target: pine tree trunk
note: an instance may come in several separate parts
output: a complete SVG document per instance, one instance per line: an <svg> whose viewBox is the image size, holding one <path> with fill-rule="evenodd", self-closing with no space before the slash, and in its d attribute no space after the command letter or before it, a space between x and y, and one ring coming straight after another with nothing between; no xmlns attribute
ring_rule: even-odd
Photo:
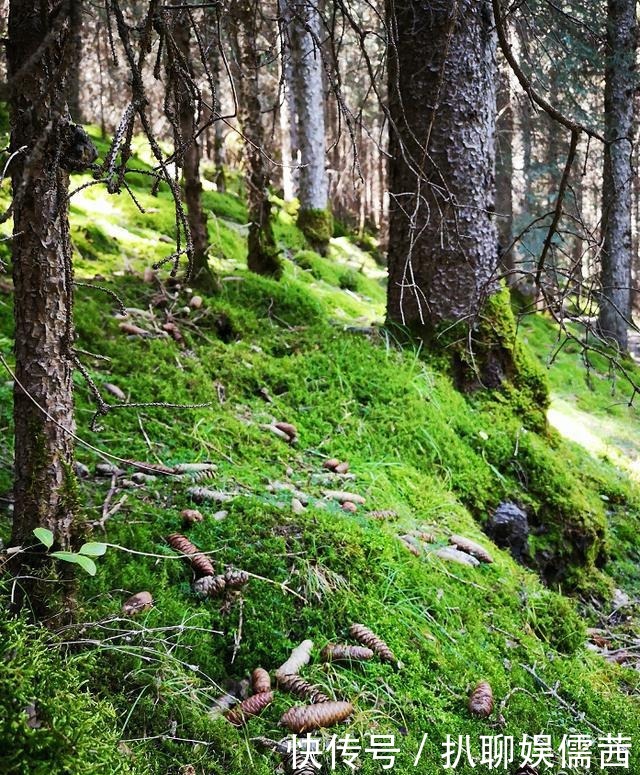
<svg viewBox="0 0 640 775"><path fill-rule="evenodd" d="M195 137L197 126L196 106L189 80L195 77L191 66L190 21L187 11L174 11L173 40L177 49L175 56L167 42L170 86L173 90L178 132L175 133L175 143L178 163L182 165L184 198L187 208L187 218L193 246L192 267L192 283L201 290L212 294L217 288L217 282L208 263L208 247L207 218L202 206L202 186L200 178L200 146ZM187 73L183 74L186 67Z"/></svg>
<svg viewBox="0 0 640 775"><path fill-rule="evenodd" d="M41 525L53 531L58 549L70 547L74 514L73 434L75 430L73 407L72 358L73 339L71 258L67 200L69 177L59 164L68 125L65 99L64 56L70 52L63 50L64 23L51 30L61 6L53 0L35 4L11 0L9 15L8 76L15 79L10 100L11 150L29 149L12 160L14 236L12 244L15 303L15 337L16 379L14 390L15 456L14 508L12 545L34 545L33 529ZM48 36L49 42L44 53L21 72ZM32 566L37 560L27 558L26 562Z"/></svg>
<svg viewBox="0 0 640 775"><path fill-rule="evenodd" d="M507 283L512 284L516 281L515 271L514 250L511 245L513 238L513 157L512 147L514 126L513 108L511 102L511 94L508 65L502 61L498 74L496 140L496 203L497 223L502 269L506 276Z"/></svg>
<svg viewBox="0 0 640 775"><path fill-rule="evenodd" d="M605 147L602 200L603 216L603 238L599 327L603 335L615 341L621 349L627 350L629 321L631 313L631 242L632 138L634 111L635 66L635 52L637 28L635 0L608 0L607 37L607 58L605 76Z"/></svg>
<svg viewBox="0 0 640 775"><path fill-rule="evenodd" d="M300 207L298 223L313 247L323 254L326 250L332 233L331 215L328 211L328 188L326 170L326 158L322 51L319 46L322 31L320 15L315 5L304 0L288 0L288 14L291 20L289 28L292 57L291 75L298 117L297 125L301 162L299 174L299 191Z"/></svg>
<svg viewBox="0 0 640 775"><path fill-rule="evenodd" d="M245 140L244 147L245 157L248 170L247 189L250 222L248 238L248 268L259 274L279 277L282 273L282 266L271 223L271 208L268 196L269 178L264 151L264 132L262 122L260 100L260 88L258 76L259 60L257 49L259 30L259 5L253 0L231 0L227 19L229 26L229 35L234 51L231 64L238 101L238 121Z"/></svg>
<svg viewBox="0 0 640 775"><path fill-rule="evenodd" d="M457 336L466 342L469 329L472 339L486 300L498 290L496 276L499 261L494 211L495 115L495 43L490 5L476 0L461 0L456 5L444 0L401 0L390 4L389 17L392 39L389 49L390 135L390 207L388 321L404 328L413 336L432 343L435 334L454 325ZM483 359L476 358L478 382L492 387L501 383L512 367L507 349L478 341L477 346L486 349Z"/></svg>
<svg viewBox="0 0 640 775"><path fill-rule="evenodd" d="M280 42L280 85L281 91L279 109L280 139L282 163L282 180L283 196L286 202L295 199L298 181L298 171L296 167L298 160L297 110L295 104L295 96L293 90L293 71L290 44L288 46L290 17L288 4L285 2L281 4L282 28L282 38Z"/></svg>

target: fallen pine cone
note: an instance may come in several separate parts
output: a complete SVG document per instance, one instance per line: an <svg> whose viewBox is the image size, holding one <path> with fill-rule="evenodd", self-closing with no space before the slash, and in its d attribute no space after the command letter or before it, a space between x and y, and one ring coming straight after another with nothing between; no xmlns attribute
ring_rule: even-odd
<svg viewBox="0 0 640 775"><path fill-rule="evenodd" d="M280 723L294 733L298 734L317 729L334 725L343 721L353 712L353 706L350 702L336 701L330 701L322 703L310 705L295 706L291 708L282 716Z"/></svg>
<svg viewBox="0 0 640 775"><path fill-rule="evenodd" d="M286 434L291 444L297 439L297 428L293 424L286 422L274 422L273 426L282 432Z"/></svg>
<svg viewBox="0 0 640 775"><path fill-rule="evenodd" d="M321 652L321 658L323 662L336 661L365 661L373 658L374 652L369 648L362 646L354 646L346 644L334 644L328 643Z"/></svg>
<svg viewBox="0 0 640 775"><path fill-rule="evenodd" d="M269 692L271 691L271 680L268 672L263 667L258 667L252 672L251 679L252 689L255 694L259 694Z"/></svg>
<svg viewBox="0 0 640 775"><path fill-rule="evenodd" d="M124 322L119 324L119 327L122 332L126 334L135 336L146 337L150 336L150 333L144 329L136 325L129 323Z"/></svg>
<svg viewBox="0 0 640 775"><path fill-rule="evenodd" d="M420 557L422 553L422 547L420 543L416 537L408 534L406 534L399 536L400 540L411 553L418 557Z"/></svg>
<svg viewBox="0 0 640 775"><path fill-rule="evenodd" d="M223 503L232 500L233 495L224 492L212 490L205 487L195 486L187 489L187 493L195 502L200 503L204 501L212 501L218 503Z"/></svg>
<svg viewBox="0 0 640 775"><path fill-rule="evenodd" d="M335 471L336 467L340 465L340 461L335 458L329 458L323 462L323 468L330 471Z"/></svg>
<svg viewBox="0 0 640 775"><path fill-rule="evenodd" d="M341 462L333 469L335 473L340 474L346 474L349 470L349 463L345 461L344 461L342 462Z"/></svg>
<svg viewBox="0 0 640 775"><path fill-rule="evenodd" d="M196 580L193 585L193 588L196 593L204 597L218 597L226 590L227 584L224 576L220 575L215 576L211 575L207 575Z"/></svg>
<svg viewBox="0 0 640 775"><path fill-rule="evenodd" d="M309 663L312 649L313 649L313 641L307 639L293 649L289 658L280 666L276 672L276 677L280 682L280 677L284 675L293 675L298 674L301 668Z"/></svg>
<svg viewBox="0 0 640 775"><path fill-rule="evenodd" d="M448 546L438 549L436 556L443 560L455 562L472 567L476 567L480 564L478 559L468 554L453 547Z"/></svg>
<svg viewBox="0 0 640 775"><path fill-rule="evenodd" d="M170 321L163 324L162 327L163 331L167 332L172 339L177 343L183 345L184 343L184 339L178 326L173 322Z"/></svg>
<svg viewBox="0 0 640 775"><path fill-rule="evenodd" d="M150 592L146 591L142 591L130 597L122 606L122 610L125 615L134 615L150 608L153 606L153 598Z"/></svg>
<svg viewBox="0 0 640 775"><path fill-rule="evenodd" d="M345 491L335 490L324 490L323 494L327 499L336 500L342 503L349 501L357 505L365 505L365 499L361 495Z"/></svg>
<svg viewBox="0 0 640 775"><path fill-rule="evenodd" d="M484 718L490 716L493 710L494 704L493 693L490 684L485 681L481 681L475 688L470 695L468 703L468 707L471 714Z"/></svg>
<svg viewBox="0 0 640 775"><path fill-rule="evenodd" d="M398 515L396 511L390 510L374 510L369 512L367 516L370 518L380 520L395 519Z"/></svg>
<svg viewBox="0 0 640 775"><path fill-rule="evenodd" d="M116 385L108 382L103 384L104 390L110 393L114 396L120 401L125 402L126 400L126 396L122 389Z"/></svg>
<svg viewBox="0 0 640 775"><path fill-rule="evenodd" d="M273 691L268 691L253 695L237 705L227 714L226 719L235 726L239 727L244 725L250 717L255 716L262 712L273 700Z"/></svg>
<svg viewBox="0 0 640 775"><path fill-rule="evenodd" d="M306 699L313 704L330 702L330 698L326 695L316 686L308 682L300 676L295 674L282 674L277 676L278 685L281 689L290 693L302 699Z"/></svg>
<svg viewBox="0 0 640 775"><path fill-rule="evenodd" d="M411 535L422 541L426 543L434 543L436 540L436 536L431 532L424 530L419 529L411 532Z"/></svg>
<svg viewBox="0 0 640 775"><path fill-rule="evenodd" d="M341 506L342 510L346 511L347 512L353 513L357 512L357 508L356 504L350 501L344 501Z"/></svg>
<svg viewBox="0 0 640 775"><path fill-rule="evenodd" d="M375 653L384 661L391 663L399 669L401 666L393 653L386 643L368 628L361 624L352 624L349 630L350 635L356 640L372 650Z"/></svg>
<svg viewBox="0 0 640 775"><path fill-rule="evenodd" d="M166 538L171 547L185 555L191 564L194 570L202 576L214 576L214 569L212 564L208 557L199 552L197 548L184 536L178 533L174 533Z"/></svg>
<svg viewBox="0 0 640 775"><path fill-rule="evenodd" d="M228 569L224 575L224 579L228 588L237 589L247 584L250 578L247 572L243 570L233 569Z"/></svg>
<svg viewBox="0 0 640 775"><path fill-rule="evenodd" d="M450 536L449 541L458 549L472 556L485 563L492 563L493 559L490 553L481 545L465 537L455 534Z"/></svg>
<svg viewBox="0 0 640 775"><path fill-rule="evenodd" d="M184 509L181 513L181 517L183 522L186 526L191 525L195 523L203 521L203 516L201 512L196 509Z"/></svg>

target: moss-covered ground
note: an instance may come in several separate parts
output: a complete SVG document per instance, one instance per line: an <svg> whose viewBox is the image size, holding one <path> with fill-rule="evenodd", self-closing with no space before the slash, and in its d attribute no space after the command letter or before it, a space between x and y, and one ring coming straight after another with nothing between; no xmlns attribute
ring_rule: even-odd
<svg viewBox="0 0 640 775"><path fill-rule="evenodd" d="M550 428L542 428L518 391L459 395L436 359L404 348L369 325L383 320L384 275L372 257L346 236L333 239L327 258L310 251L295 223L295 210L274 197L275 231L287 267L280 283L246 272L246 214L240 182L230 174L231 190L222 195L205 183L213 266L222 277L222 292L191 308L188 288L168 289L161 274L143 279L143 270L170 252L175 223L168 192L152 197L148 177L132 174L130 184L145 214L124 194L111 198L98 186L83 189L73 200L72 222L77 280L102 284L122 297L132 321L150 335L129 337L122 331L114 302L98 290L77 288L76 327L85 365L96 384L115 383L133 403L209 404L197 409L143 406L115 410L100 419L101 431L89 430L95 403L81 375L76 380L78 434L83 442L121 459L171 464L211 461L218 468L202 485L230 496L224 503L198 504L205 518L186 532L222 571L228 564L254 574L240 596L202 601L191 591L191 569L166 545L166 535L181 529L180 511L195 506L187 491L193 482L168 476L114 491L111 477L80 480L85 533L109 545L95 576L78 578L76 624L53 633L0 614L0 771L10 773L272 773L278 760L251 741L259 735L280 739L279 716L298 701L283 693L244 729L237 730L216 712L215 697L237 688L259 664L273 672L301 639L312 638L316 647L305 677L356 707L349 723L328 732L358 736L366 749L369 734L395 734L397 772L440 773L445 736L469 735L476 754L481 736L512 735L518 745L524 735L551 734L556 749L565 734L623 734L633 739L629 771L640 772L640 677L632 659L619 666L588 647L586 627L607 627L616 647L637 645L637 598L640 593L640 497L634 480L635 438L640 424L622 383L612 383L602 363L585 372L578 352L565 347L548 373L552 396ZM363 622L385 639L405 666L400 672L377 660L360 668L320 664L319 651L329 641L345 641L352 622ZM525 507L532 527L530 568L522 567L481 533L489 515L505 499ZM491 550L495 562L472 568L443 561L435 554L453 532L475 539ZM11 485L11 382L8 374L0 381L0 506ZM543 369L554 344L555 330L543 316L521 322L519 347L527 345ZM492 684L497 706L490 719L472 718L467 709L468 692L483 678ZM11 363L12 295L0 294L0 350ZM133 619L122 616L121 605L132 593L152 591L155 607ZM325 488L353 490L367 501L352 514L322 496ZM419 529L436 537L416 558L398 537ZM291 446L264 427L275 420L296 424L299 442ZM322 469L327 456L349 461L353 479L339 479ZM302 512L278 483L304 491L311 499ZM81 443L76 457L92 471L101 458ZM382 763L362 751L360 773L381 773ZM170 318L185 339L178 343L161 329ZM632 601L614 604L613 588L624 589ZM6 540L11 516L4 508L0 530ZM394 512L384 520L369 516L374 509ZM586 430L601 446L586 443ZM462 761L456 771L473 771Z"/></svg>

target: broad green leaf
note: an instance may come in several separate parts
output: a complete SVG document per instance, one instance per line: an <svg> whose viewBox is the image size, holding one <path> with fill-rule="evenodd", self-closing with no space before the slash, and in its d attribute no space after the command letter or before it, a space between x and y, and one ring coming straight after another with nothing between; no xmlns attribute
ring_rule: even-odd
<svg viewBox="0 0 640 775"><path fill-rule="evenodd" d="M79 554L91 557L99 557L104 555L107 548L106 544L97 542L88 542L83 544L79 550Z"/></svg>
<svg viewBox="0 0 640 775"><path fill-rule="evenodd" d="M95 576L97 568L93 560L86 556L78 554L76 562L91 576Z"/></svg>
<svg viewBox="0 0 640 775"><path fill-rule="evenodd" d="M75 553L66 551L56 551L51 553L51 556L57 559L68 562L73 563L77 563L79 555Z"/></svg>
<svg viewBox="0 0 640 775"><path fill-rule="evenodd" d="M33 530L34 535L48 550L53 544L54 540L54 536L52 531L46 528L38 527Z"/></svg>

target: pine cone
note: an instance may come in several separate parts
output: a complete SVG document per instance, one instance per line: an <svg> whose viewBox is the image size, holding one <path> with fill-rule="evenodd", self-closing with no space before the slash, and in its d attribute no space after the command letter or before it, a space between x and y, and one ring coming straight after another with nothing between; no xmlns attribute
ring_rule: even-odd
<svg viewBox="0 0 640 775"><path fill-rule="evenodd" d="M296 734L331 726L345 720L353 711L352 703L339 701L330 701L324 703L309 705L295 706L289 709L282 717L280 723Z"/></svg>
<svg viewBox="0 0 640 775"><path fill-rule="evenodd" d="M252 672L251 681L252 687L254 694L259 694L271 691L271 680L268 672L260 666Z"/></svg>
<svg viewBox="0 0 640 775"><path fill-rule="evenodd" d="M203 521L203 517L202 513L198 510L194 509L184 509L181 513L182 520L185 527L193 524L199 522Z"/></svg>
<svg viewBox="0 0 640 775"><path fill-rule="evenodd" d="M361 624L353 624L350 628L349 632L352 637L377 654L382 660L390 663L399 669L401 664L396 660L395 656L387 644L376 635L368 628Z"/></svg>
<svg viewBox="0 0 640 775"><path fill-rule="evenodd" d="M390 510L373 510L368 513L368 516L373 519L382 520L395 519L398 515L396 511Z"/></svg>
<svg viewBox="0 0 640 775"><path fill-rule="evenodd" d="M298 673L302 667L309 663L314 641L308 640L304 640L301 644L293 649L289 658L276 672L276 677L279 681L281 675L293 675Z"/></svg>
<svg viewBox="0 0 640 775"><path fill-rule="evenodd" d="M279 688L292 694L302 699L306 699L313 704L330 702L330 698L326 695L317 687L308 682L298 675L279 675L277 679Z"/></svg>
<svg viewBox="0 0 640 775"><path fill-rule="evenodd" d="M468 703L469 712L474 715L485 718L491 715L494 705L493 693L490 684L485 681L481 681L475 688L470 695Z"/></svg>
<svg viewBox="0 0 640 775"><path fill-rule="evenodd" d="M200 553L194 545L184 536L178 533L174 533L166 538L171 547L185 555L189 560L194 570L201 576L214 575L214 569L212 564L208 557Z"/></svg>
<svg viewBox="0 0 640 775"><path fill-rule="evenodd" d="M465 537L455 534L450 536L449 541L453 545L458 549L465 552L470 555L475 557L482 562L487 563L492 563L493 559L490 553L481 545Z"/></svg>
<svg viewBox="0 0 640 775"><path fill-rule="evenodd" d="M361 646L353 646L345 644L334 644L328 643L321 653L321 659L326 662L333 661L358 661L369 660L373 658L374 652L369 648Z"/></svg>
<svg viewBox="0 0 640 775"><path fill-rule="evenodd" d="M204 597L219 597L225 590L227 585L224 576L219 575L217 576L204 576L196 580L193 585L193 588L196 593Z"/></svg>
<svg viewBox="0 0 640 775"><path fill-rule="evenodd" d="M226 719L232 724L239 727L244 725L249 718L262 712L273 700L273 692L270 691L256 694L246 699L237 705L227 714Z"/></svg>
<svg viewBox="0 0 640 775"><path fill-rule="evenodd" d="M224 579L228 588L237 589L245 585L249 582L249 576L247 572L243 570L233 569L228 569L224 575Z"/></svg>

